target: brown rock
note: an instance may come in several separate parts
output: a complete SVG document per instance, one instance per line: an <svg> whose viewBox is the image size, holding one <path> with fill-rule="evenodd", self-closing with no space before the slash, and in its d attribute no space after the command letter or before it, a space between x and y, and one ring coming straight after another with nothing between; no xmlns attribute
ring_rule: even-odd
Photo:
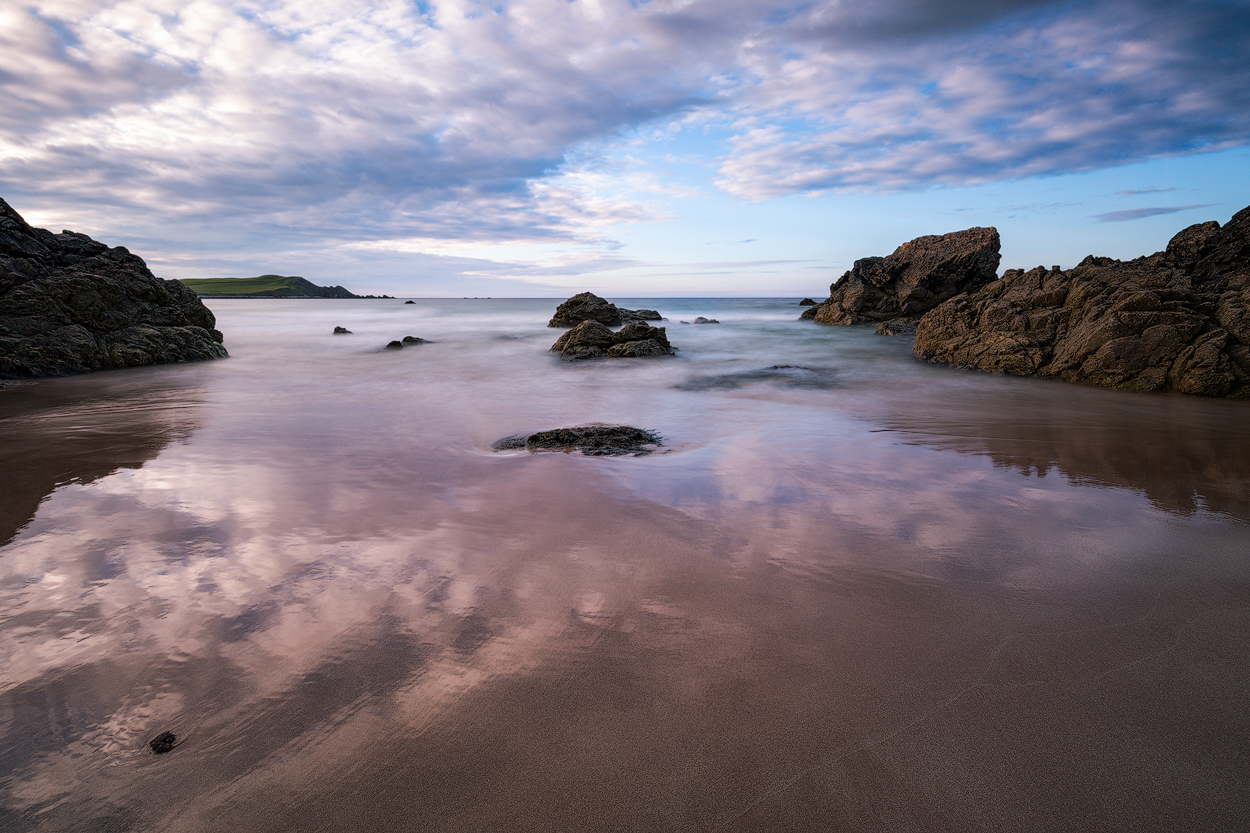
<svg viewBox="0 0 1250 833"><path fill-rule="evenodd" d="M553 317L549 322L548 327L574 327L584 321L593 321L609 326L617 326L627 322L663 319L656 310L632 310L621 308L590 292L583 292L568 299L559 305Z"/></svg>
<svg viewBox="0 0 1250 833"><path fill-rule="evenodd" d="M1165 251L1127 262L1090 256L1073 269L1012 270L973 293L958 296L927 313L920 321L914 351L918 358L994 372L1043 376L1126 390L1168 390L1211 397L1250 398L1250 210L1237 213L1225 228L1212 221L1192 226L1175 235Z"/></svg>
<svg viewBox="0 0 1250 833"><path fill-rule="evenodd" d="M668 341L665 328L654 327L642 322L632 322L616 332L595 321L585 321L563 334L551 348L552 352L559 352L562 359L569 361L605 357L636 357L654 355L672 355L674 350Z"/></svg>
<svg viewBox="0 0 1250 833"><path fill-rule="evenodd" d="M862 258L832 286L830 297L822 303L806 309L799 319L811 319L824 324L854 324L883 322L905 317L916 317L959 294L977 289L995 279L999 261L1000 238L995 228L971 228L964 231L921 237L904 244L887 257Z"/></svg>

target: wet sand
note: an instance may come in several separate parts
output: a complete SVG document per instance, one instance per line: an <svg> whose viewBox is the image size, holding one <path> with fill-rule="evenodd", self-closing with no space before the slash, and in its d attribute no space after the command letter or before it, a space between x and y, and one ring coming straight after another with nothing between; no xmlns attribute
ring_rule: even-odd
<svg viewBox="0 0 1250 833"><path fill-rule="evenodd" d="M319 308L214 304L233 341L228 362L105 374L0 392L0 459L31 473L4 487L18 529L0 554L0 830L1245 830L1250 674L1250 425L1242 405L1127 394L914 365L903 343L850 329L791 324L779 302L655 303L673 319L711 313L724 328L669 328L681 359L582 369L550 361L540 303L455 320L462 307L430 305L421 318L398 319L376 302ZM667 437L671 453L623 460L489 452L501 436L597 419L651 427ZM368 351L406 329L439 342L393 356ZM322 338L323 314L366 334L359 344ZM184 742L168 755L151 755L145 741L169 729ZM763 372L786 362L816 369L800 376Z"/></svg>

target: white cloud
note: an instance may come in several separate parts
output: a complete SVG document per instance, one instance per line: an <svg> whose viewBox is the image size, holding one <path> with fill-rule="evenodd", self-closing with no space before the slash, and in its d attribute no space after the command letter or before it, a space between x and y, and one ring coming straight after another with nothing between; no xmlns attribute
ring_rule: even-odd
<svg viewBox="0 0 1250 833"><path fill-rule="evenodd" d="M155 229L173 222L265 231L270 237L354 240L558 240L608 245L613 226L665 216L646 196L669 199L697 193L636 166L585 165L587 148L647 149L636 128L653 124L659 136L712 124L727 137L716 183L731 196L750 199L834 189L897 190L1089 169L1162 154L1245 143L1250 134L1250 13L1244 3L1163 4L1148 0L1067 4L1044 2L942 4L923 0L866 5L826 2L787 9L756 0L719 0L444 2L423 6L395 0L196 0L188 4L161 0L41 0L0 11L0 187L37 211L56 202L86 206Z"/></svg>

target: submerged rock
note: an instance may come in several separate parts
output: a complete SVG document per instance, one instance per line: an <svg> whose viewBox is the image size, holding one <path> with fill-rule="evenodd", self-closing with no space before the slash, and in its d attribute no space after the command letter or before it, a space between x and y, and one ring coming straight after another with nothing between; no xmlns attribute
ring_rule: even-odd
<svg viewBox="0 0 1250 833"><path fill-rule="evenodd" d="M1008 374L1042 376L1126 390L1153 391L1165 390L1211 397L1250 399L1250 206L1237 213L1223 229L1216 221L1198 224L1179 232L1162 252L1125 262L1091 255L1071 270L1050 269L1012 270L977 291L954 298L926 314L920 321L913 354L925 360Z"/></svg>
<svg viewBox="0 0 1250 833"><path fill-rule="evenodd" d="M213 315L195 294L178 281L155 278L142 259L122 247L111 248L84 235L65 230L59 234L31 226L0 198L0 378L59 376L112 368L224 358L228 355Z"/></svg>
<svg viewBox="0 0 1250 833"><path fill-rule="evenodd" d="M172 750L177 744L177 736L169 731L161 733L150 741L148 745L155 754L163 754Z"/></svg>
<svg viewBox="0 0 1250 833"><path fill-rule="evenodd" d="M587 320L562 335L552 347L550 351L560 353L563 360L569 361L608 357L634 357L658 355L671 355L676 352L667 339L665 328L651 326L642 322L633 322L615 332L599 322Z"/></svg>
<svg viewBox="0 0 1250 833"><path fill-rule="evenodd" d="M579 451L588 456L621 456L625 455L644 456L653 452L663 445L661 437L654 432L634 427L595 424L584 426L557 429L535 433L527 436L514 436L499 440L492 447L496 450L515 450L572 452Z"/></svg>
<svg viewBox="0 0 1250 833"><path fill-rule="evenodd" d="M917 321L914 319L907 319L901 318L881 323L874 332L879 335L906 335L915 334L917 330Z"/></svg>
<svg viewBox="0 0 1250 833"><path fill-rule="evenodd" d="M943 235L922 236L902 245L887 257L862 258L832 286L829 299L804 311L800 317L824 324L857 324L882 322L904 317L916 317L961 293L975 290L995 279L1000 259L1000 238L995 228L973 228Z"/></svg>
<svg viewBox="0 0 1250 833"><path fill-rule="evenodd" d="M719 320L715 319L711 319L700 316L694 319L693 324L720 324Z"/></svg>
<svg viewBox="0 0 1250 833"><path fill-rule="evenodd" d="M402 340L402 345L413 345L430 343L428 340L413 336L405 336Z"/></svg>
<svg viewBox="0 0 1250 833"><path fill-rule="evenodd" d="M632 310L621 308L590 292L585 292L571 297L559 305L553 317L549 322L548 327L574 327L584 321L593 321L609 326L616 326L630 322L654 320L664 320L656 310Z"/></svg>
<svg viewBox="0 0 1250 833"><path fill-rule="evenodd" d="M399 350L403 348L403 342L396 340L392 340L386 345L385 349L390 350Z"/></svg>
<svg viewBox="0 0 1250 833"><path fill-rule="evenodd" d="M410 305L415 304L415 301L411 300L408 300L404 301L405 306L406 305Z"/></svg>
<svg viewBox="0 0 1250 833"><path fill-rule="evenodd" d="M335 326L332 334L350 334L353 332L341 326Z"/></svg>

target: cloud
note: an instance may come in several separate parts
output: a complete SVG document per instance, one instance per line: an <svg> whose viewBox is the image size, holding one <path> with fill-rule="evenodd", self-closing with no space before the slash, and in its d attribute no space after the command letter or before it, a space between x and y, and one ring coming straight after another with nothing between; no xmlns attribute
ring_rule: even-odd
<svg viewBox="0 0 1250 833"><path fill-rule="evenodd" d="M1101 222L1124 222L1156 216L1176 213L1193 209L1209 207L1209 204L1169 207L1156 207L1133 209L1116 211L1095 215L1095 219Z"/></svg>
<svg viewBox="0 0 1250 833"><path fill-rule="evenodd" d="M293 245L300 240L574 241L611 247L613 226L665 218L662 202L698 194L651 171L639 127L654 127L661 137L700 130L721 138L716 185L731 196L752 200L827 190L888 191L1052 174L1243 143L1250 139L1250 13L1245 4L1210 0L1179 6L1157 0L1071 3L909 0L871 4L817 2L782 8L760 0L449 1L426 5L394 0L341 0L337 2L217 0L172 5L166 0L37 0L0 10L0 186L35 209L70 203L114 226L123 219L154 238L175 224Z"/></svg>
<svg viewBox="0 0 1250 833"><path fill-rule="evenodd" d="M1178 191L1183 189L1175 187L1167 188L1153 188L1130 190L1123 190L1115 192L1117 196L1127 196L1125 197L1137 196Z"/></svg>

